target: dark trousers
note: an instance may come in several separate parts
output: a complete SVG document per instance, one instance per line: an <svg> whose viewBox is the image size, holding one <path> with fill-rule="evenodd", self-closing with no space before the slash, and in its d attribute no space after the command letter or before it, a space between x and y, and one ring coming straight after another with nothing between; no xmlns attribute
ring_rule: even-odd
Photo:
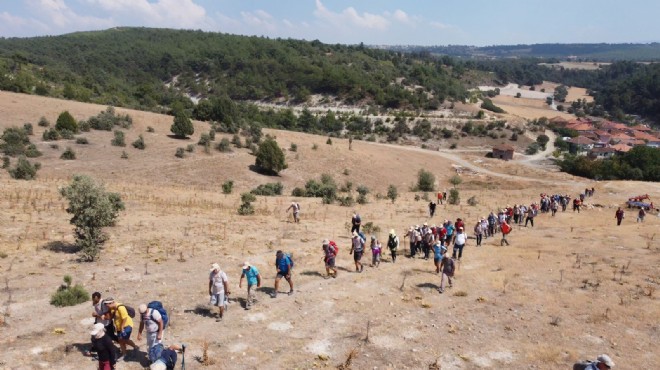
<svg viewBox="0 0 660 370"><path fill-rule="evenodd" d="M397 250L395 249L390 249L392 258L392 259L393 264L396 260L397 256Z"/></svg>
<svg viewBox="0 0 660 370"><path fill-rule="evenodd" d="M359 233L360 231L360 225L355 225L355 224L352 226L351 233L354 232L355 232Z"/></svg>
<svg viewBox="0 0 660 370"><path fill-rule="evenodd" d="M552 209L552 216L556 216L555 215L557 211L557 209Z"/></svg>
<svg viewBox="0 0 660 370"><path fill-rule="evenodd" d="M459 261L461 259L464 245L459 245L455 244L453 248L452 257L455 258L458 256Z"/></svg>
<svg viewBox="0 0 660 370"><path fill-rule="evenodd" d="M534 218L532 217L527 217L525 221L525 227L527 227L528 222L531 223L531 226L534 227Z"/></svg>
<svg viewBox="0 0 660 370"><path fill-rule="evenodd" d="M622 221L622 218L618 218L617 216L617 226L621 226L620 225Z"/></svg>
<svg viewBox="0 0 660 370"><path fill-rule="evenodd" d="M489 223L489 224L488 228L489 232L490 235L494 235L495 231L495 225Z"/></svg>
<svg viewBox="0 0 660 370"><path fill-rule="evenodd" d="M481 234L477 234L476 237L476 244L477 246L481 246L483 235Z"/></svg>
<svg viewBox="0 0 660 370"><path fill-rule="evenodd" d="M426 244L428 243L423 243L422 249L424 253L424 258L427 259L429 258L430 250L430 245Z"/></svg>

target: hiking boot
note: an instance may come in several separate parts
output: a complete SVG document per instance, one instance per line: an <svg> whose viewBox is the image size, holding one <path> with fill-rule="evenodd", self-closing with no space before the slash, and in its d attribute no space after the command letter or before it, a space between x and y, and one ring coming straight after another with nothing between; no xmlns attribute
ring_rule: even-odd
<svg viewBox="0 0 660 370"><path fill-rule="evenodd" d="M332 276L332 278L336 278L337 276L337 272L336 272L330 276Z"/></svg>
<svg viewBox="0 0 660 370"><path fill-rule="evenodd" d="M294 293L293 289L292 291L291 289L288 293L289 296L293 295Z"/></svg>
<svg viewBox="0 0 660 370"><path fill-rule="evenodd" d="M360 267L360 271L358 272L362 273L364 269L364 265L361 265Z"/></svg>
<svg viewBox="0 0 660 370"><path fill-rule="evenodd" d="M271 298L277 298L277 292L273 292L271 295Z"/></svg>
<svg viewBox="0 0 660 370"><path fill-rule="evenodd" d="M440 288L438 288L438 291L441 295L444 291L444 289Z"/></svg>

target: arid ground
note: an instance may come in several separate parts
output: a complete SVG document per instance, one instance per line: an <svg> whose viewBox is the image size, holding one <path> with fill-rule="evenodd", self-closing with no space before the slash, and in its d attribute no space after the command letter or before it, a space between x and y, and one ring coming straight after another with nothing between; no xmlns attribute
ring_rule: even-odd
<svg viewBox="0 0 660 370"><path fill-rule="evenodd" d="M6 171L0 171L0 242L2 287L0 291L0 369L93 369L96 363L82 354L89 342L92 302L65 308L53 308L48 301L67 274L91 292L98 291L133 307L152 300L162 300L172 317L165 343L188 343L187 369L297 369L334 368L350 360L353 369L427 369L436 362L443 369L569 369L574 361L608 353L622 370L645 368L660 363L660 307L657 288L660 281L660 218L650 213L644 223L635 223L636 212L628 209L623 224L617 228L613 212L631 196L648 193L654 201L660 199L660 184L626 181L596 182L567 175L523 159L507 162L485 158L481 152L439 151L355 141L351 151L346 140L336 139L327 146L326 137L270 130L283 149L296 142L297 152L285 151L289 168L273 178L249 170L255 159L246 149L205 154L199 146L183 160L174 156L176 148L195 143L210 126L198 121L194 136L185 142L168 137L172 117L119 109L132 115L135 125L127 131L127 148L111 147L112 132L94 131L82 134L90 140L89 146L62 139L56 149L40 139L43 129L35 124L42 115L54 122L61 111L68 110L78 119L85 119L106 107L2 92L0 96L0 128L32 122L36 133L31 139L45 155L37 159L43 165L35 181L12 180ZM394 228L401 237L408 226L422 223L437 224L446 219L465 218L469 236L476 219L509 204L537 202L540 193L562 193L576 196L587 187L596 189L583 211L539 215L533 228L515 227L509 238L511 246L501 247L499 234L476 248L474 239L469 239L452 288L439 295L440 280L431 261L402 257L393 264L388 252L379 268L366 267L364 273L354 273L348 235L351 212L356 210L379 231L374 232L385 243L388 230ZM76 173L87 174L122 196L126 205L97 262L81 264L73 250L73 229L58 190ZM284 211L293 199L290 190L323 173L331 174L340 186L347 181L370 188L369 203L351 208L322 204L319 198L295 198L302 206L302 222L294 225ZM421 168L435 173L438 189L448 189L457 166L462 167L461 205L442 205L430 220L425 199L417 201L411 189ZM207 291L209 266L217 261L229 276L232 303L223 323L210 318ZM274 255L278 248L293 254L295 294L269 298L275 276ZM237 216L240 194L262 183L282 181L286 197L258 197L254 216ZM264 282L253 310L243 310L245 289L238 289L241 266L246 259L259 268ZM338 278L325 280L320 242L327 237L340 244ZM117 369L143 369L145 340L141 341L142 361L119 362ZM71 162L59 159L60 153L70 145L79 158ZM399 189L399 198L393 203L383 197L391 183ZM229 179L235 182L233 194L223 196L220 185ZM143 152L129 146L142 133L147 146ZM407 253L408 240L402 241L401 253ZM475 197L478 205L468 206L468 198ZM204 365L203 352L207 346L208 363ZM119 158L125 149L129 159ZM289 290L285 281L279 290Z"/></svg>

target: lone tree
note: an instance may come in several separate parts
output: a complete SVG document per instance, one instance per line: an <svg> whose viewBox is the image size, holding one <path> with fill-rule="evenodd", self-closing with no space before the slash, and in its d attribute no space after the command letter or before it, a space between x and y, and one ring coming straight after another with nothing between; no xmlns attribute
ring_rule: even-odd
<svg viewBox="0 0 660 370"><path fill-rule="evenodd" d="M418 173L417 190L426 192L430 191L434 191L435 185L435 176L431 172L420 169Z"/></svg>
<svg viewBox="0 0 660 370"><path fill-rule="evenodd" d="M271 137L267 137L259 146L256 155L255 165L265 172L277 175L280 171L287 168L287 165L285 161L285 157L283 152L275 140Z"/></svg>
<svg viewBox="0 0 660 370"><path fill-rule="evenodd" d="M59 131L67 130L73 133L78 133L78 125L76 121L72 115L68 111L64 111L59 115L57 119L55 128Z"/></svg>
<svg viewBox="0 0 660 370"><path fill-rule="evenodd" d="M73 216L69 222L75 226L76 245L80 248L83 261L92 261L98 258L102 245L108 238L107 234L103 232L103 228L114 225L119 212L125 208L119 194L106 192L103 186L94 182L90 177L82 175L75 175L70 185L60 189L60 194L69 201L69 207L65 210Z"/></svg>
<svg viewBox="0 0 660 370"><path fill-rule="evenodd" d="M449 181L453 186L455 188L462 183L462 180L460 176L458 175L453 175L449 180Z"/></svg>
<svg viewBox="0 0 660 370"><path fill-rule="evenodd" d="M190 135L194 134L194 127L189 117L182 111L176 111L174 115L174 120L170 130L178 138L185 138Z"/></svg>

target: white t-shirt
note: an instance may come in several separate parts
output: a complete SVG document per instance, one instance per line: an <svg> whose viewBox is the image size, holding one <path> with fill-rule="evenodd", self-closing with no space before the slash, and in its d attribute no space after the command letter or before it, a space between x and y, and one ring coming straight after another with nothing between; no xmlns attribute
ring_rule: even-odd
<svg viewBox="0 0 660 370"><path fill-rule="evenodd" d="M219 294L224 292L224 286L223 282L228 282L227 275L222 271L218 271L218 273L211 272L209 277L211 282L212 282L212 294Z"/></svg>
<svg viewBox="0 0 660 370"><path fill-rule="evenodd" d="M455 245L464 245L466 241L466 234L464 233L457 233L455 237Z"/></svg>
<svg viewBox="0 0 660 370"><path fill-rule="evenodd" d="M104 314L108 313L108 307L104 305L102 299L98 304L94 305L93 306L96 314L100 316L104 315ZM109 319L105 320L100 318L101 317L97 317L95 321L95 323L101 323L105 326L109 325L110 321Z"/></svg>
<svg viewBox="0 0 660 370"><path fill-rule="evenodd" d="M142 315L142 321L144 322L147 333L153 333L158 331L159 327L157 321L162 320L162 317L159 311L148 308L146 312Z"/></svg>

